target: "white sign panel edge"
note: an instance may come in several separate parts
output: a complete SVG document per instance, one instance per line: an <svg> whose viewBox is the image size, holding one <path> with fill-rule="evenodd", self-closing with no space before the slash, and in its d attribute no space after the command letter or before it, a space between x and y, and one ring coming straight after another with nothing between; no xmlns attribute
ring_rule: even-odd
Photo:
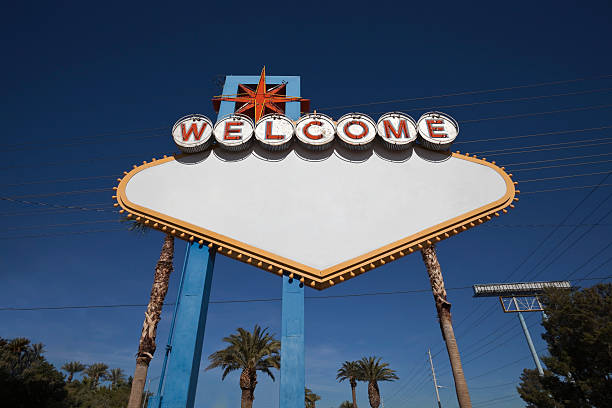
<svg viewBox="0 0 612 408"><path fill-rule="evenodd" d="M506 192L500 199L407 237L400 239L331 267L317 269L220 234L134 204L127 200L125 192L127 184L132 177L147 168L176 160L185 156L170 157L145 164L134 169L123 178L117 188L117 199L122 208L136 220L185 240L218 246L223 254L272 272L280 274L284 272L297 274L302 279L306 278L309 285L318 289L325 288L418 250L424 246L449 237L457 233L491 219L491 215L511 204L515 196L514 182L502 169L489 162L453 152L452 157L485 165L492 169L502 177L506 185Z"/></svg>

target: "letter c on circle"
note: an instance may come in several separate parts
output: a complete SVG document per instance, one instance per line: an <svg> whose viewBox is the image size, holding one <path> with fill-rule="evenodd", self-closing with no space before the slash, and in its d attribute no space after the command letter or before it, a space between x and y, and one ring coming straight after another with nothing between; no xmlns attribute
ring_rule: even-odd
<svg viewBox="0 0 612 408"><path fill-rule="evenodd" d="M309 128L314 125L317 126L322 126L322 122L318 121L312 121L303 126L303 131L304 135L309 139L314 140L318 140L324 137L322 136L324 135L314 135L309 132Z"/></svg>

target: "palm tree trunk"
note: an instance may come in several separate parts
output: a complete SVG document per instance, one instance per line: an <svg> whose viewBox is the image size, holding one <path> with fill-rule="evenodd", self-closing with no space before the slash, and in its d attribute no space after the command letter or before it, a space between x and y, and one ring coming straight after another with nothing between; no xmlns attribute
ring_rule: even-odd
<svg viewBox="0 0 612 408"><path fill-rule="evenodd" d="M257 382L256 379L256 371L254 370L244 369L241 374L240 378L241 398L241 408L252 408L254 397L254 390Z"/></svg>
<svg viewBox="0 0 612 408"><path fill-rule="evenodd" d="M378 386L376 381L369 381L368 386L368 393L369 401L371 408L378 408L380 404L380 395Z"/></svg>
<svg viewBox="0 0 612 408"><path fill-rule="evenodd" d="M72 372L70 372L68 377L67 379L67 383L70 384L72 382L73 376L74 373Z"/></svg>
<svg viewBox="0 0 612 408"><path fill-rule="evenodd" d="M450 309L452 304L447 301L447 297L441 272L441 268L437 258L435 247L436 246L432 245L421 250L422 258L426 266L438 314L442 334L445 341L452 369L459 406L462 408L471 408L471 402L467 385L462 368L460 356L453 330Z"/></svg>
<svg viewBox="0 0 612 408"><path fill-rule="evenodd" d="M353 408L357 408L356 397L356 381L353 379L351 379L352 398L353 402Z"/></svg>
<svg viewBox="0 0 612 408"><path fill-rule="evenodd" d="M170 275L173 270L174 238L170 235L166 235L155 270L154 280L140 338L135 370L128 404L128 408L141 408L144 389L149 364L156 350L156 329L161 317L162 309L165 297L167 293Z"/></svg>

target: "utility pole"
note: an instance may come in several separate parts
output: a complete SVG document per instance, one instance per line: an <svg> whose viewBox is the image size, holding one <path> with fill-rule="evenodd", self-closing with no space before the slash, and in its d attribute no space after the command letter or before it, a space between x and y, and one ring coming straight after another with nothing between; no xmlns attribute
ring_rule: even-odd
<svg viewBox="0 0 612 408"><path fill-rule="evenodd" d="M428 349L428 354L431 367L432 374L434 386L436 394L438 407L442 408L440 400L439 391L439 387L437 384L437 382L431 354L430 349Z"/></svg>

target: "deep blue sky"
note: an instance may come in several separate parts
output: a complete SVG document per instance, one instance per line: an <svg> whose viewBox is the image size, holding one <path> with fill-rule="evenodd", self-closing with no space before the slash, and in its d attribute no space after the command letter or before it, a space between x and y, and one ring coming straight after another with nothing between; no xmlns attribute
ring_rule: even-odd
<svg viewBox="0 0 612 408"><path fill-rule="evenodd" d="M371 105L358 109L377 118L382 111L403 110L417 117L431 107L464 104L471 106L439 108L457 118L462 128L455 149L476 152L597 139L587 143L541 147L539 151L518 153L514 150L483 154L508 168L520 181L588 173L602 174L520 183L523 192L599 184L612 167L612 147L603 139L612 137L610 108L610 97L612 66L609 2L456 3L381 4L283 3L231 3L155 4L41 2L6 6L2 18L2 148L5 158L0 168L1 196L58 205L100 208L106 211L52 210L45 206L3 201L0 208L3 229L0 235L0 307L127 304L146 304L163 236L155 231L139 238L115 223L111 197L115 178L134 164L175 150L169 131L175 120L188 112L214 116L209 98L219 92L214 79L227 74L257 75L265 63L268 75L301 75L303 96L311 98L312 106L337 118L351 109L325 109L331 107L578 79L584 80L479 94ZM594 271L611 256L609 187L591 188L523 195L510 214L439 244L438 252L448 288L464 288L482 282L555 279L611 276L609 263ZM425 358L427 347L438 353L443 345L430 292L408 294L306 300L307 385L323 397L317 406L329 408L350 397L350 385L335 383L335 372L342 361L376 353L398 371L401 381L380 385L386 408L434 406L434 394ZM503 315L496 299L473 299L470 289L449 289L458 341L474 406L521 407L514 387L523 368L533 366L516 315ZM0 311L0 337L24 336L46 345L48 358L58 366L67 361L103 362L131 373L145 307L44 311ZM254 303L214 304L210 306L203 356L221 347L221 338L241 326L263 325L280 335L280 301ZM307 296L428 289L427 275L418 253L323 292L307 291ZM277 277L224 258L217 259L212 300L280 298L281 281ZM220 371L201 372L197 407L224 408L239 404L238 375L220 381ZM444 407L457 407L445 350L434 357L440 384L452 387L441 391ZM256 392L255 407L278 407L278 384L261 377ZM166 307L158 333L159 349L149 371L153 387L157 382L172 309ZM176 263L167 300L174 301L185 245L177 240ZM472 143L461 142L599 127L605 129ZM544 349L538 315L532 313L527 319L538 350ZM486 118L581 108L587 109L482 121ZM358 386L359 406L367 406L367 386ZM544 98L498 103L478 103L537 96ZM530 164L519 163L565 158L569 160ZM585 287L599 280L575 281ZM83 177L82 181L44 182ZM580 202L563 226L556 228ZM564 164L572 166L522 170Z"/></svg>

